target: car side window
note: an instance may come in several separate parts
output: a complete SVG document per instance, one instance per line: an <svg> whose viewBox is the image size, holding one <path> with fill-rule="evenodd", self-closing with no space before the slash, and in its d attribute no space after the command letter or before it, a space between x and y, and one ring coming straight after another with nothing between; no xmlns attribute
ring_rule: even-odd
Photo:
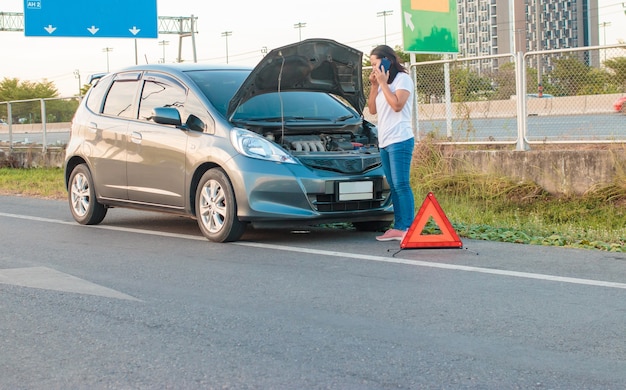
<svg viewBox="0 0 626 390"><path fill-rule="evenodd" d="M135 113L133 109L138 82L137 80L115 80L111 87L104 103L103 114L128 118L135 118Z"/></svg>
<svg viewBox="0 0 626 390"><path fill-rule="evenodd" d="M144 82L140 101L139 116L139 120L150 120L152 116L152 110L156 107L174 107L178 109L182 118L183 114L183 109L187 97L186 90L182 85L175 80L168 78L148 74L144 76Z"/></svg>
<svg viewBox="0 0 626 390"><path fill-rule="evenodd" d="M101 79L96 81L94 85L90 89L89 93L87 96L86 106L93 112L100 113L102 108L104 98L108 90L112 77L113 76L106 76Z"/></svg>

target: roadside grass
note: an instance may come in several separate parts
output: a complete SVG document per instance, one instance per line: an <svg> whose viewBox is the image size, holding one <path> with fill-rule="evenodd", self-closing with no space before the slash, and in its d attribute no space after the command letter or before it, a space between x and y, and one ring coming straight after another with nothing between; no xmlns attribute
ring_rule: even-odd
<svg viewBox="0 0 626 390"><path fill-rule="evenodd" d="M26 169L8 168L0 168L0 194L7 195L13 195L54 199L66 199L67 193L64 187L63 168L30 168Z"/></svg>
<svg viewBox="0 0 626 390"><path fill-rule="evenodd" d="M508 178L469 172L460 173L458 169L452 174L450 157L446 157L441 147L424 140L416 148L412 173L412 185L416 194L416 207L419 207L429 191L433 193L459 236L474 239L517 243L597 249L618 252L626 252L626 177L619 176L614 182L601 187L591 189L583 195L558 196L550 194L533 182L516 182ZM428 224L425 229L437 229L436 225Z"/></svg>
<svg viewBox="0 0 626 390"><path fill-rule="evenodd" d="M548 193L534 183L517 183L507 178L471 173L450 173L450 165L440 148L427 142L420 142L417 148L412 173L412 185L415 191L416 208L420 207L428 193L432 192L460 237L493 241L541 245L574 247L626 253L626 178L621 177L613 183L600 188L592 189L582 196L556 196ZM34 168L28 169L0 168L0 194L66 200L67 193L64 187L63 170L59 168ZM425 229L427 233L437 232L438 227L430 222Z"/></svg>

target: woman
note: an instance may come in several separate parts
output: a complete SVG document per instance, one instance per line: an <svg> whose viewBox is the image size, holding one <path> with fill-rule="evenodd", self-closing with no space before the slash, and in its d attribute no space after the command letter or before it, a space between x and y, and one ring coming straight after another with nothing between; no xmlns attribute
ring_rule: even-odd
<svg viewBox="0 0 626 390"><path fill-rule="evenodd" d="M411 124L414 83L393 49L385 45L380 45L373 49L370 55L370 59L372 66L372 72L369 77L371 87L368 102L369 113L378 115L378 131L379 145L383 168L391 190L391 197L394 208L394 227L375 239L381 241L402 240L414 218L414 197L410 184L410 169L415 140ZM389 71L381 67L381 63L389 61Z"/></svg>

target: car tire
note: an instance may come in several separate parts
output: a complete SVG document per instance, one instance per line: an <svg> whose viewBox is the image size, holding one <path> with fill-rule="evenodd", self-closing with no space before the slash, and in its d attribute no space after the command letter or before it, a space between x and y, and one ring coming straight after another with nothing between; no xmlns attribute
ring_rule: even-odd
<svg viewBox="0 0 626 390"><path fill-rule="evenodd" d="M68 201L73 218L79 223L85 225L92 225L99 224L104 218L107 212L107 208L97 201L92 176L90 171L86 164L80 164L75 167L70 175L68 189Z"/></svg>
<svg viewBox="0 0 626 390"><path fill-rule="evenodd" d="M233 189L230 181L224 171L218 168L214 168L207 171L200 180L196 194L195 204L196 218L199 226L204 236L211 241L216 242L225 242L236 241L244 234L247 225L238 220L237 213L237 207Z"/></svg>
<svg viewBox="0 0 626 390"><path fill-rule="evenodd" d="M365 222L352 222L352 226L353 225L357 231L374 232L382 231L387 230L390 226L392 222L386 221L367 221Z"/></svg>

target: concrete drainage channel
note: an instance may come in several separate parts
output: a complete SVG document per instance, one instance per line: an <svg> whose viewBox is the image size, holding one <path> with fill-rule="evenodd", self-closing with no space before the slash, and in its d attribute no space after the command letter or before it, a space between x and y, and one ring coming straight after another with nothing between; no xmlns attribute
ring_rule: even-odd
<svg viewBox="0 0 626 390"><path fill-rule="evenodd" d="M533 150L529 151L495 150L448 150L444 155L453 162L452 167L453 171L479 173L509 177L520 181L535 182L551 194L582 194L593 188L609 184L617 180L626 180L626 147L616 149L566 150ZM49 147L44 152L39 144L26 147L10 147L0 145L0 167L24 168L63 167L65 147Z"/></svg>

